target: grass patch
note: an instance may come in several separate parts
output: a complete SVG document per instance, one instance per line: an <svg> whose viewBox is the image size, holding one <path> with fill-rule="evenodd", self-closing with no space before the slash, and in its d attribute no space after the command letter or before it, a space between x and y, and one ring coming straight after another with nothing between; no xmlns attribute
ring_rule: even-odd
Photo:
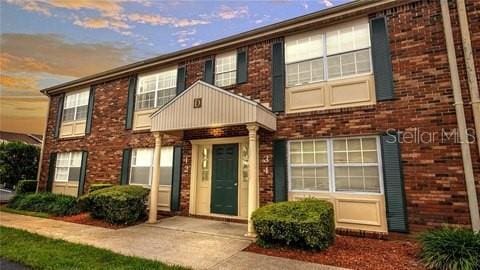
<svg viewBox="0 0 480 270"><path fill-rule="evenodd" d="M47 218L51 216L47 213L40 212L36 212L21 210L14 209L10 208L6 205L2 205L4 206L0 206L0 211L2 212L6 212L16 214L31 216L43 218Z"/></svg>
<svg viewBox="0 0 480 270"><path fill-rule="evenodd" d="M15 262L37 269L115 269L164 269L168 270L173 269L188 269L178 266L169 266L160 262L129 256L122 255L106 250L86 245L70 243L62 240L57 240L20 230L0 226L0 257L10 261Z"/></svg>

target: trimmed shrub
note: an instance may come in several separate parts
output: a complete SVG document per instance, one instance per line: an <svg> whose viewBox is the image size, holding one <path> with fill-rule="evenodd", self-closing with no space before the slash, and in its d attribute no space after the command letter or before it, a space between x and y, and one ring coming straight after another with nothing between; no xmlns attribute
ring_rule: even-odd
<svg viewBox="0 0 480 270"><path fill-rule="evenodd" d="M72 196L58 194L48 193L28 193L26 194L18 194L12 198L9 202L7 206L14 209L21 210L46 213L53 215L58 216L72 215L80 212L77 206L76 198Z"/></svg>
<svg viewBox="0 0 480 270"><path fill-rule="evenodd" d="M18 185L16 190L16 194L19 194L32 193L36 192L37 182L36 180L20 180L19 182L18 180Z"/></svg>
<svg viewBox="0 0 480 270"><path fill-rule="evenodd" d="M89 188L89 193L105 188L108 188L113 186L113 184L103 183L101 184L92 184Z"/></svg>
<svg viewBox="0 0 480 270"><path fill-rule="evenodd" d="M252 215L253 222L258 238L258 243L263 246L278 245L284 245L288 246L308 249L321 250L325 249L334 242L335 236L335 228L333 208L332 204L326 201L314 199L307 199L299 201L294 201L275 203L257 209Z"/></svg>
<svg viewBox="0 0 480 270"><path fill-rule="evenodd" d="M426 267L430 269L447 270L473 270L480 269L480 233L476 233L469 229L451 228L446 227L441 229L430 231L425 233L420 236L420 241L422 245L422 249L420 255L422 260Z"/></svg>
<svg viewBox="0 0 480 270"><path fill-rule="evenodd" d="M113 224L131 224L145 217L146 215L146 207L147 197L149 193L149 190L139 186L114 186L112 187L100 189L88 194L85 198L82 199L93 217L102 219Z"/></svg>

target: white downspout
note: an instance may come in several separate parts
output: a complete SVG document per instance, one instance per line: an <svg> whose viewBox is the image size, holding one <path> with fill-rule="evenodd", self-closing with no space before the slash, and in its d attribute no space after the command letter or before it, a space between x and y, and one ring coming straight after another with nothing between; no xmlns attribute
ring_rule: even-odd
<svg viewBox="0 0 480 270"><path fill-rule="evenodd" d="M442 14L443 26L444 30L451 76L452 87L454 98L454 103L456 114L460 139L462 156L465 178L466 187L469 207L472 227L474 231L480 231L480 217L474 177L470 149L467 136L467 129L460 83L459 75L457 66L457 62L452 31L448 4L448 0L440 0Z"/></svg>
<svg viewBox="0 0 480 270"><path fill-rule="evenodd" d="M475 134L476 134L478 150L480 156L480 101L478 83L475 67L474 59L472 51L470 35L468 22L467 15L465 7L465 0L457 0L457 8L459 20L462 39L462 43L464 54L465 63L467 75L472 107L475 127Z"/></svg>
<svg viewBox="0 0 480 270"><path fill-rule="evenodd" d="M41 146L39 160L38 160L37 179L36 177L37 183L36 192L38 193L39 186L41 174L41 170L43 163L43 157L45 145L47 128L48 126L49 114L51 102L51 98L49 95L48 100L46 112L46 117L43 135L42 142Z"/></svg>

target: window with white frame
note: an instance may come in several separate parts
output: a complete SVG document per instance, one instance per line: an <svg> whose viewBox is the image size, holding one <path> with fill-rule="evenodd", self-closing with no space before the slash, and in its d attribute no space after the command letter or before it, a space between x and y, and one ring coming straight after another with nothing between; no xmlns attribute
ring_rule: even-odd
<svg viewBox="0 0 480 270"><path fill-rule="evenodd" d="M236 83L237 54L236 51L218 55L215 58L215 86L222 87L232 85Z"/></svg>
<svg viewBox="0 0 480 270"><path fill-rule="evenodd" d="M173 68L171 69L165 70L155 74L151 74L142 76L139 76L137 87L136 98L136 103L135 110L143 110L156 108L162 106L172 99L176 95L177 73L177 68Z"/></svg>
<svg viewBox="0 0 480 270"><path fill-rule="evenodd" d="M321 32L314 32L307 35L306 34L287 38L285 45L285 52L286 74L287 86L302 85L300 84L315 82L324 80L324 34Z"/></svg>
<svg viewBox="0 0 480 270"><path fill-rule="evenodd" d="M352 138L326 139L294 141L289 141L289 182L291 191L319 191L342 192L362 192L381 193L380 182L380 161L377 137L356 137Z"/></svg>
<svg viewBox="0 0 480 270"><path fill-rule="evenodd" d="M150 148L140 148L132 150L132 155L130 177L130 184L150 186L153 174L153 159L154 149ZM161 151L160 170L160 185L171 185L172 178L173 156L173 147L162 147Z"/></svg>
<svg viewBox="0 0 480 270"><path fill-rule="evenodd" d="M63 112L63 122L68 122L85 120L87 116L89 97L89 90L85 90L83 91L70 93L66 94L64 103Z"/></svg>
<svg viewBox="0 0 480 270"><path fill-rule="evenodd" d="M55 169L55 176L54 181L58 182L79 181L80 175L80 171L82 156L82 152L68 152L64 153L58 153L57 155Z"/></svg>
<svg viewBox="0 0 480 270"><path fill-rule="evenodd" d="M285 47L286 79L287 88L308 83L312 83L325 80L343 78L363 74L371 73L371 62L370 41L369 24L367 20L364 20L340 26L339 28L322 31L316 31L293 36L286 38Z"/></svg>

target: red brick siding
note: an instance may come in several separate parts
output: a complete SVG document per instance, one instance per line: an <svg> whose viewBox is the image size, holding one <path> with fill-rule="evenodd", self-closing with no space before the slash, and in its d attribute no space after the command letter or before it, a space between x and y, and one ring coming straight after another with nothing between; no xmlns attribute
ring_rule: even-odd
<svg viewBox="0 0 480 270"><path fill-rule="evenodd" d="M449 131L457 128L442 22L438 1L422 1L380 12L369 16L386 15L388 20L396 99L380 102L375 105L286 115L282 113L278 115L278 130L274 134L260 129L259 166L260 190L260 201L262 205L273 201L272 152L272 139L296 139L379 134L390 129L413 132L417 127L423 132L438 132L443 128ZM458 143L437 141L431 144L406 143L401 145L410 228L414 231L447 223L469 226L470 222L460 148ZM50 108L45 148L42 165L41 187L44 187L48 169L48 154L53 151L88 150L89 154L87 177L87 185L94 182L107 182L118 183L122 151L125 147L153 147L153 136L148 133L135 133L124 129L128 81L124 78L106 83L97 86L92 133L84 138L69 140L56 140L51 137L55 120L57 98L53 96ZM228 89L249 96L262 102L271 104L270 40L248 45L248 82ZM248 135L244 126L188 131L184 132L181 189L181 212L188 215L190 188L191 146L189 140L201 138L240 136ZM457 18L452 6L452 18L457 48L457 53L467 120L469 127L474 127L463 61ZM471 0L467 4L475 56L480 54L480 24L471 23L479 20L480 2ZM204 57L186 60L187 70L187 87L202 78ZM471 145L476 180L480 179L480 158L476 145ZM180 138L169 138L165 144L183 143ZM476 72L480 75L480 57L476 57Z"/></svg>

